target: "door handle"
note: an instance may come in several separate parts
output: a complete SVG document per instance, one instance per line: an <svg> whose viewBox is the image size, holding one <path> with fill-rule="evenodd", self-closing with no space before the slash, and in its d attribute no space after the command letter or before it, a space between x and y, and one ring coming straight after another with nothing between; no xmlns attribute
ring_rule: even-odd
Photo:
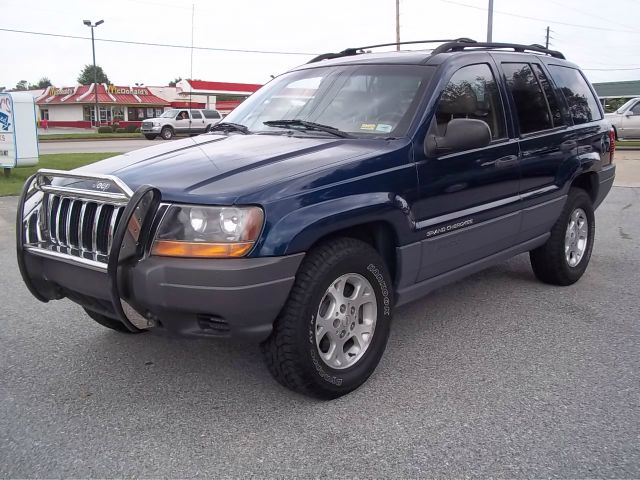
<svg viewBox="0 0 640 480"><path fill-rule="evenodd" d="M518 163L518 156L516 155L509 155L500 158L496 160L495 165L498 168L504 168L512 166Z"/></svg>
<svg viewBox="0 0 640 480"><path fill-rule="evenodd" d="M578 142L574 140L568 140L566 141L561 143L560 146L560 150L563 152L568 152L578 147Z"/></svg>

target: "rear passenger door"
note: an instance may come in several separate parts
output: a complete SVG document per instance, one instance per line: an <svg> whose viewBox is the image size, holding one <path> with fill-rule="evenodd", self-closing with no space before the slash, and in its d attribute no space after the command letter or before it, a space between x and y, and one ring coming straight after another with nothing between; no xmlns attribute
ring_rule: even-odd
<svg viewBox="0 0 640 480"><path fill-rule="evenodd" d="M575 153L577 144L566 127L568 121L565 108L549 79L548 75L538 61L500 61L519 137L521 170L522 174L520 188L523 212L519 241L525 241L547 233L560 212L564 202L561 191L563 166ZM514 57L505 55L510 60Z"/></svg>
<svg viewBox="0 0 640 480"><path fill-rule="evenodd" d="M192 117L191 126L191 133L204 133L205 129L205 121L202 114L199 110L191 110Z"/></svg>
<svg viewBox="0 0 640 480"><path fill-rule="evenodd" d="M472 64L458 62L450 66L440 87L439 98L427 135L443 136L451 119L467 118L485 121L491 132L491 143L485 147L439 155L417 152L416 165L419 178L419 197L414 207L417 230L423 234L421 264L417 281L433 277L490 255L513 245L519 226L519 181L520 173L517 142L509 137L504 107L504 97L496 79L495 66L488 55L482 55L486 61Z"/></svg>

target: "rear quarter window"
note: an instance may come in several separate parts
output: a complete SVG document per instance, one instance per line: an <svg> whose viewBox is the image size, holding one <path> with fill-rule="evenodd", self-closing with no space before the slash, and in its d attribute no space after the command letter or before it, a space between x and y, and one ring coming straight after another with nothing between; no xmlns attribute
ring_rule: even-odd
<svg viewBox="0 0 640 480"><path fill-rule="evenodd" d="M570 67L555 65L549 65L548 67L554 81L565 97L569 110L569 112L574 124L582 124L601 119L603 118L597 100L582 73L577 69Z"/></svg>
<svg viewBox="0 0 640 480"><path fill-rule="evenodd" d="M217 111L213 110L203 110L204 117L208 119L217 119L221 118L219 113Z"/></svg>

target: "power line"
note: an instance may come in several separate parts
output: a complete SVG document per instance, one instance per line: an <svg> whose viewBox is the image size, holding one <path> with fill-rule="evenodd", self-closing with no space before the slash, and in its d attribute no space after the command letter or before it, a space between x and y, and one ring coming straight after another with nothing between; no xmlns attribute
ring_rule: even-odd
<svg viewBox="0 0 640 480"><path fill-rule="evenodd" d="M576 24L551 20L541 18L522 15L502 11L494 10L495 13L513 17L520 18L542 22L587 29L591 30L608 31L619 33L623 33L640 34L640 31L625 30L608 28L581 24ZM442 2L479 10L486 11L486 8L476 6L452 0L439 0Z"/></svg>
<svg viewBox="0 0 640 480"><path fill-rule="evenodd" d="M546 0L552 3L563 8L569 9L582 14L593 18L597 16L599 19L611 24L621 26L625 28L634 29L634 27L604 18L597 14L590 13L585 11L565 4L554 0Z"/></svg>
<svg viewBox="0 0 640 480"><path fill-rule="evenodd" d="M99 38L95 38L95 41L123 44L149 46L173 48L202 50L209 51L231 52L238 53L253 53L262 54L285 55L314 56L318 53L299 52L279 51L256 50L206 47L185 45L169 44L146 42L122 40ZM15 33L53 37L73 39L84 40L89 40L91 37L49 33L4 28L0 28L0 31Z"/></svg>

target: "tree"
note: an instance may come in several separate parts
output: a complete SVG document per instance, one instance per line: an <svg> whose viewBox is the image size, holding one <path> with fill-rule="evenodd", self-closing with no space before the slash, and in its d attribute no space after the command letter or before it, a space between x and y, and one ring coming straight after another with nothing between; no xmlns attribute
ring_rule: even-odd
<svg viewBox="0 0 640 480"><path fill-rule="evenodd" d="M28 82L25 80L20 80L16 85L14 89L14 90L18 91L27 90L28 88Z"/></svg>
<svg viewBox="0 0 640 480"><path fill-rule="evenodd" d="M85 65L85 66L77 79L78 83L82 85L88 85L93 83L95 78L94 73L94 69L93 65ZM109 84L111 83L108 78L106 74L100 66L96 66L97 78L97 83L104 83Z"/></svg>
<svg viewBox="0 0 640 480"><path fill-rule="evenodd" d="M180 77L176 77L174 80L169 82L168 85L170 87L174 87L178 84L177 83L181 81L183 79Z"/></svg>
<svg viewBox="0 0 640 480"><path fill-rule="evenodd" d="M39 81L35 84L35 88L43 89L53 85L51 81L48 77L44 76L45 77L41 77Z"/></svg>

